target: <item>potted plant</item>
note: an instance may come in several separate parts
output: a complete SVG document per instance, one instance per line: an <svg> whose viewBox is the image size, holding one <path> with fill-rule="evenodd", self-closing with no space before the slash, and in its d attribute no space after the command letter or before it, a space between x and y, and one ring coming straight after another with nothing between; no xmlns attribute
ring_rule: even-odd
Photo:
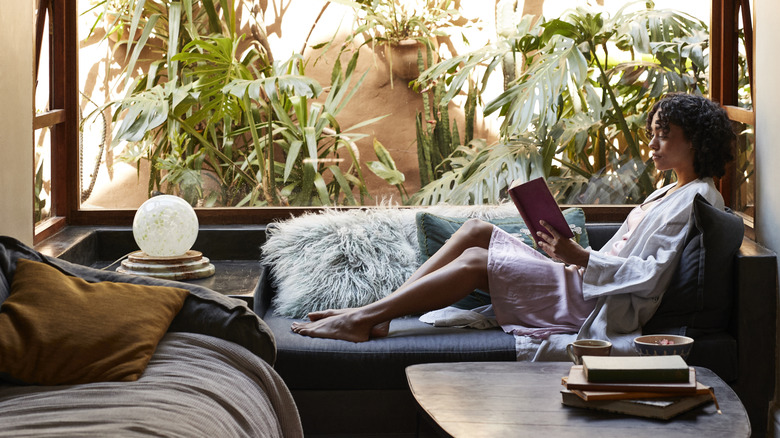
<svg viewBox="0 0 780 438"><path fill-rule="evenodd" d="M366 38L362 44L370 44L376 53L377 46L384 50L384 54L390 66L391 84L394 76L407 80L415 79L419 73L417 62L418 52L422 52L424 60L428 51L435 55L437 43L437 36L445 36L444 28L469 23L460 18L460 14L453 6L454 0L419 0L403 2L396 0L333 0L339 3L350 5L355 9L357 17L357 26L348 42L352 42L355 36L362 35Z"/></svg>

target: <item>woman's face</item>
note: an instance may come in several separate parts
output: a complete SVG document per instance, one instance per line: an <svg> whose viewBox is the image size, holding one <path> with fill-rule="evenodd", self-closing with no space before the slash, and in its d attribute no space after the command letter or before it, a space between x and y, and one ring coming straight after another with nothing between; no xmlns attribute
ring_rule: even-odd
<svg viewBox="0 0 780 438"><path fill-rule="evenodd" d="M664 133L659 124L658 119L658 112L653 117L652 126L652 139L649 145L651 149L651 155L657 169L661 171L669 170L673 170L680 176L681 173L693 172L693 167L695 152L692 147L692 143L686 139L682 128L674 123L669 123L669 133Z"/></svg>

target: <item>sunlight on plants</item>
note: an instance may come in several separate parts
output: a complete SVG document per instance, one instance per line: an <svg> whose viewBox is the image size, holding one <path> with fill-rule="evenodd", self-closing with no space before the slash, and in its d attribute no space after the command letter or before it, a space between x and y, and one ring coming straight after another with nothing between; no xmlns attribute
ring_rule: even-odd
<svg viewBox="0 0 780 438"><path fill-rule="evenodd" d="M337 116L361 85L366 73L355 72L358 51L345 66L335 59L329 83L326 88L305 73L308 60L297 54L285 60L274 60L262 25L250 24L251 35L239 33L238 9L230 2L206 0L182 3L168 0L126 0L119 4L115 1L98 4L104 8L103 16L113 17L106 36L118 33L116 45L123 44L128 54L122 82L129 87L126 94L97 109L94 115L110 109L114 126L112 148L127 142L121 156L122 160L138 165L145 159L152 165L147 190L176 194L197 206L271 206L360 205L370 199L354 142L363 137L357 130L380 119L365 120L351 127L341 126ZM151 56L148 67L136 68L141 61ZM390 179L397 185L400 176L395 175Z"/></svg>
<svg viewBox="0 0 780 438"><path fill-rule="evenodd" d="M559 18L536 20L529 15L515 20L513 29L504 21L500 37L495 43L440 63L425 71L417 81L421 87L444 80L451 85L441 101L453 98L468 78L476 76L483 85L499 64L503 66L505 91L485 103L484 114L498 114L502 120L500 142L479 152L457 151L453 154L466 161L453 168L447 178L457 184L458 191L437 183L425 186L415 202L492 203L497 192L502 199L512 180L508 177L491 180L479 178L479 174L514 175L507 168L525 168L529 178L545 176L560 203L638 203L660 184L669 183L670 173L654 174L652 161L647 158L647 140L644 133L645 115L655 101L668 92L707 93L707 25L699 19L673 10L654 10L652 2L627 3L613 14L584 8L570 9ZM514 160L504 158L505 146L516 142L534 145L529 153L518 154ZM481 173L471 171L475 165L493 167ZM498 7L511 7L511 2L500 2ZM493 160L491 153L502 158Z"/></svg>
<svg viewBox="0 0 780 438"><path fill-rule="evenodd" d="M544 17L524 16L512 1L499 0L491 33L476 40L465 29L481 31L483 24L453 0L335 0L318 2L309 12L274 7L275 20L295 20L296 14L317 15L293 34L281 32L256 3L237 0L107 0L93 3L85 13L95 18L89 38L105 41L114 63L106 68L103 89L117 90L109 102L91 104L96 109L84 114L85 124L96 122L100 114L108 114L112 141L105 158L109 175L108 156L137 166L139 179L144 175L147 196L156 191L177 194L197 206L285 206L364 205L378 202L369 189L368 176L381 179L406 204L476 204L502 202L512 181L544 176L560 203L635 204L674 176L669 172L656 174L648 153L644 116L656 100L668 92L708 93L708 27L693 10L703 4L698 0L670 10L671 1L606 2L606 7L570 7L573 2L544 2ZM397 56L388 51L408 39L416 42L410 79L404 79L419 96L416 125L417 175L404 172L389 151L397 149L372 135L374 126L398 123L393 113L343 122L344 109L383 103L352 100L365 83L368 71L358 67L361 55L389 60L389 89L393 88ZM328 7L345 10L341 23L328 23L335 33L327 39L310 40ZM317 62L330 68L329 77L317 79L310 73ZM277 47L304 47L280 58ZM419 178L421 189L408 190L410 180ZM498 124L494 134L485 129L493 120Z"/></svg>

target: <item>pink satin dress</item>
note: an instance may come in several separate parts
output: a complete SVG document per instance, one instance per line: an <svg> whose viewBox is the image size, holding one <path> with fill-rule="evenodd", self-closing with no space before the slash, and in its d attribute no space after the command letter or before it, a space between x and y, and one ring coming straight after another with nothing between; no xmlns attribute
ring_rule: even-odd
<svg viewBox="0 0 780 438"><path fill-rule="evenodd" d="M584 300L582 292L584 268L554 261L498 227L494 227L489 248L488 263L488 278L490 295L497 321L507 333L545 339L551 334L564 333L576 333L594 308L597 300ZM612 248L603 248L615 256L655 201L633 209L627 219L628 230Z"/></svg>

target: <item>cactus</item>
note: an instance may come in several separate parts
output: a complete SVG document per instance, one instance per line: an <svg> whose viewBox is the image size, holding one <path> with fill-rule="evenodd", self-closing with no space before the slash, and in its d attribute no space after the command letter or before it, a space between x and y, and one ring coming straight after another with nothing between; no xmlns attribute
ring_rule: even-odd
<svg viewBox="0 0 780 438"><path fill-rule="evenodd" d="M427 130L424 124L422 113L418 113L416 119L417 142L418 164L419 172L420 174L421 186L424 186L434 180L433 166L431 164L431 137L427 134Z"/></svg>
<svg viewBox="0 0 780 438"><path fill-rule="evenodd" d="M444 81L440 80L434 85L432 95L429 95L430 91L422 91L424 112L418 112L416 120L418 160L421 183L422 187L439 178L442 174L451 169L446 163L442 164L460 145L467 144L473 139L477 98L477 89L473 82L469 81L469 90L465 106L465 133L462 143L460 137L459 129L456 120L450 121L447 104L438 105L446 91ZM422 72L425 68L422 52L418 50L418 70ZM433 62L432 50L428 50L428 66Z"/></svg>

